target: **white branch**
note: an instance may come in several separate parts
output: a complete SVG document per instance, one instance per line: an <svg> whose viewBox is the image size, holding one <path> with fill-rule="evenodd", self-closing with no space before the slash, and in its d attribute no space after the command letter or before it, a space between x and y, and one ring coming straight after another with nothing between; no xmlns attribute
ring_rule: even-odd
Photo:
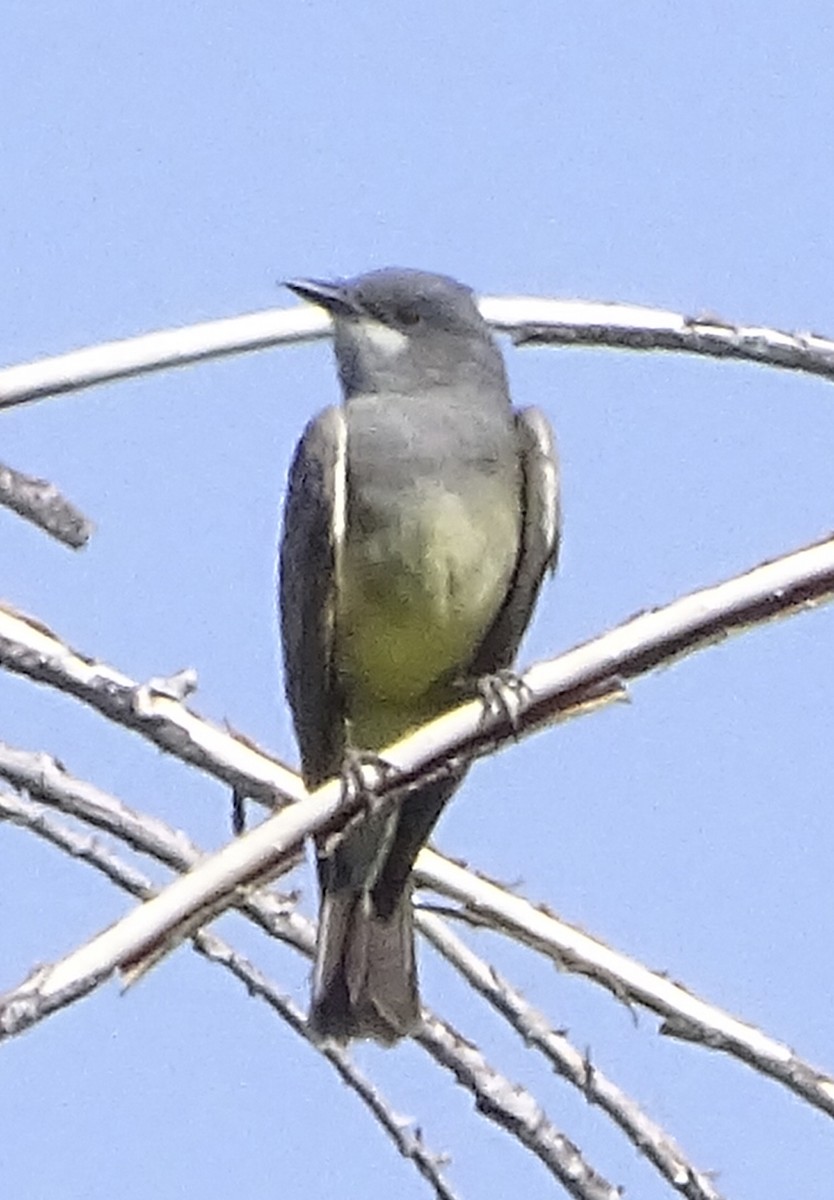
<svg viewBox="0 0 834 1200"><path fill-rule="evenodd" d="M576 1200L621 1200L622 1192L598 1175L587 1163L576 1146L552 1125L532 1094L524 1087L513 1083L494 1069L477 1046L446 1024L424 1012L422 1024L414 1035L415 1040L442 1066L453 1073L460 1084L474 1094L478 1111L507 1131L535 1154Z"/></svg>
<svg viewBox="0 0 834 1200"><path fill-rule="evenodd" d="M160 819L134 810L110 794L73 775L48 754L18 750L0 741L0 776L17 789L32 798L118 838L142 854L149 855L178 873L186 873L206 856L182 831L173 829ZM263 889L249 896L237 906L250 920L272 936L309 954L314 939L311 924L296 911L294 900ZM286 859L282 866L289 870L304 858L300 851Z"/></svg>
<svg viewBox="0 0 834 1200"><path fill-rule="evenodd" d="M114 668L76 650L39 620L0 603L0 666L75 697L118 724L135 731L186 763L196 766L242 792L274 807L281 799L300 800L307 794L296 773L255 745L251 741L194 714L182 702L181 675L170 679L155 679L141 685ZM193 676L186 671L190 691L194 689Z"/></svg>
<svg viewBox="0 0 834 1200"><path fill-rule="evenodd" d="M463 976L512 1026L527 1045L540 1050L559 1073L581 1092L589 1103L598 1105L616 1122L637 1149L652 1163L667 1182L688 1200L722 1200L710 1179L691 1164L669 1134L648 1117L639 1106L582 1054L492 966L473 953L449 928L448 924L429 912L418 909L416 917L418 927L434 946Z"/></svg>
<svg viewBox="0 0 834 1200"><path fill-rule="evenodd" d="M481 305L484 315L498 330L511 334L516 345L583 345L646 351L665 350L716 358L731 358L759 363L771 367L805 372L834 380L834 340L811 332L787 332L764 326L749 326L725 320L710 313L689 316L671 311L620 303L553 300L524 297L484 298Z"/></svg>
<svg viewBox="0 0 834 1200"><path fill-rule="evenodd" d="M791 1048L698 997L679 984L562 921L546 909L532 903L440 856L426 857L421 855L417 862L418 882L462 903L466 909L494 928L551 958L560 968L588 977L628 1003L637 1003L665 1017L659 1032L732 1054L763 1074L777 1080L821 1110L834 1117L834 1079L798 1057Z"/></svg>
<svg viewBox="0 0 834 1200"><path fill-rule="evenodd" d="M645 614L551 661L534 666L523 676L517 720L485 712L480 700L459 707L382 753L398 773L392 781L368 779L369 789L394 795L432 772L446 770L449 760L483 753L534 728L564 717L560 705L581 706L583 697L619 678L630 678L753 624L828 600L834 592L834 540L817 544ZM332 781L312 795L267 819L264 823L205 860L125 918L38 976L37 993L50 1005L98 984L119 968L129 973L141 970L225 906L245 900L250 887L277 873L287 852L315 831L344 824L357 805L343 801L340 781ZM505 914L517 936L535 929L534 943L595 978L605 979L616 994L637 1000L668 1017L664 1030L677 1036L696 1037L732 1053L786 1084L824 1111L834 1114L834 1081L797 1059L790 1049L696 999L687 992L512 896L512 906L524 906L521 918ZM0 611L0 660L20 672L61 686L63 664L51 657L62 644L35 622ZM425 850L416 863L425 880L440 889L451 887L448 865ZM85 670L96 679L98 667L68 651L75 693L87 699L77 677ZM253 791L276 765L227 734L235 754L243 749L259 761ZM166 696L152 695L147 702L164 706L159 718L181 721L184 708ZM201 721L189 712L186 719L194 741L201 744ZM23 647L7 640L10 624L28 640ZM305 795L297 777L281 768L290 779L289 793ZM113 686L132 695L136 686L121 676ZM216 747L222 743L221 731L209 727ZM11 1017L0 1005L0 1026Z"/></svg>
<svg viewBox="0 0 834 1200"><path fill-rule="evenodd" d="M349 1050L330 1040L321 1040L311 1033L304 1013L287 997L255 966L225 942L205 930L200 930L193 939L193 948L208 960L224 967L243 983L249 995L263 1000L301 1037L326 1058L343 1080L360 1098L387 1134L403 1157L413 1162L418 1171L433 1188L439 1200L458 1200L443 1175L443 1170L448 1164L448 1156L431 1152L423 1140L422 1128L411 1119L398 1115L376 1088L359 1070L351 1058Z"/></svg>
<svg viewBox="0 0 834 1200"><path fill-rule="evenodd" d="M834 538L797 551L634 618L556 658L533 666L524 677L524 693L512 722L496 714L486 717L481 701L473 701L431 722L385 755L401 772L401 778L379 789L383 793L413 781L410 777L441 769L450 757L486 754L497 745L618 695L617 681L632 678L755 625L830 601L834 593ZM308 796L297 774L250 742L192 713L177 697L177 690L163 679L140 685L120 672L76 650L38 620L0 604L0 666L73 695L112 720L138 732L162 748L252 796L274 806L277 796L300 801Z"/></svg>
<svg viewBox="0 0 834 1200"><path fill-rule="evenodd" d="M347 1050L330 1041L325 1042L311 1035L305 1016L292 1001L285 996L250 962L223 940L201 929L192 939L193 949L208 960L225 968L244 984L249 995L261 998L294 1030L326 1058L349 1087L354 1090L404 1157L412 1161L419 1172L430 1184L439 1200L456 1200L456 1196L443 1177L442 1170L447 1161L444 1156L428 1151L419 1129L396 1113L375 1087L354 1065ZM0 818L30 830L68 854L91 865L124 890L137 897L151 898L155 890L151 881L104 847L95 839L78 834L48 816L40 806L20 797L12 796L0 790ZM116 816L119 836L125 836L120 829L122 805L115 798L97 794L107 802L98 822L106 826L108 812ZM145 847L146 852L156 855L162 822L151 822L155 827ZM309 955L315 938L308 922L304 951ZM178 843L179 836L169 829L161 842ZM82 793L85 787L82 781L73 781ZM268 899L262 893L257 899L261 905ZM91 816L96 805L89 805Z"/></svg>
<svg viewBox="0 0 834 1200"><path fill-rule="evenodd" d="M284 309L275 309L174 329L167 329L140 336L114 341L0 370L0 408L23 403L127 377L185 365L204 360L325 336L330 328L329 320L322 310L307 305Z"/></svg>
<svg viewBox="0 0 834 1200"><path fill-rule="evenodd" d="M497 330L511 334L518 344L581 344L643 350L663 349L721 358L731 357L834 378L834 341L816 334L786 332L766 327L738 325L707 314L694 317L644 306L536 297L484 297L480 304L485 317ZM140 374L182 366L199 361L327 336L331 321L322 310L306 305L275 309L119 340L0 370L0 408Z"/></svg>
<svg viewBox="0 0 834 1200"><path fill-rule="evenodd" d="M540 1047L560 1072L592 1102L598 1104L621 1125L633 1142L689 1200L720 1200L708 1180L692 1167L666 1133L658 1129L630 1098L609 1081L522 999L517 991L461 943L444 923L428 913L417 910L417 927L499 1010L530 1044ZM203 852L183 834L155 817L135 811L113 796L74 776L48 755L19 750L0 742L0 776L33 798L104 831L171 868L184 873L203 858ZM96 839L74 833L50 819L39 805L27 799L6 796L0 789L0 817L32 830L74 857L87 861L137 898L148 899L157 891L149 881L101 846ZM315 941L311 923L294 911L293 901L260 889L249 897L239 910L262 929L310 956ZM23 987L23 994L3 1001L20 1018L26 999L30 1019L40 1004L53 1013L47 999ZM235 952L219 941L212 956L234 971ZM216 942L203 931L191 938L198 951ZM31 1019L15 1027L7 1020L6 1032L12 1034L31 1023ZM323 1051L329 1043L313 1042ZM471 881L477 896L478 879ZM251 963L247 982L252 983Z"/></svg>
<svg viewBox="0 0 834 1200"><path fill-rule="evenodd" d="M530 1093L498 1072L473 1045L441 1019L424 1008L419 1043L472 1094L478 1110L533 1152L577 1200L613 1200L619 1194L592 1169L575 1145L554 1127ZM346 1050L312 1033L302 1013L242 956L206 930L196 930L191 939L195 950L234 973L251 993L267 1001L293 1029L324 1055L367 1104L406 1158L410 1158L443 1198L452 1196L439 1173L442 1161L427 1151L417 1130L413 1134L380 1099L375 1090L356 1071ZM44 764L50 777L41 790L55 803L77 813L79 796L87 819L168 863L182 853L180 839L160 821L152 821L147 839L142 837L141 819L115 799L67 775L55 764ZM33 831L65 851L97 868L130 893L150 900L154 893L151 883L95 841L66 829L29 800L6 795L0 788L0 816ZM47 968L43 968L0 1004L0 1014L17 1019L15 1028L7 1023L7 1033L20 1032L28 1023L21 1017L40 1008L41 1017L83 995L81 986L56 998L42 995L41 987ZM281 936L279 929L261 919L261 911L273 897L262 892L252 896L241 911L269 932ZM6 755L3 771L9 776L31 772L37 757L18 751ZM311 923L296 914L297 929L293 944L309 958L316 941ZM94 972L87 982L93 987L97 978Z"/></svg>

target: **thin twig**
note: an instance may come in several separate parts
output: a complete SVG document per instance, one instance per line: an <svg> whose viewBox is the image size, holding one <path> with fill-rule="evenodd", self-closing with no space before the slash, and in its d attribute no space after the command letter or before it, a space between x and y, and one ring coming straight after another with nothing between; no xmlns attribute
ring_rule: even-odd
<svg viewBox="0 0 834 1200"><path fill-rule="evenodd" d="M112 795L69 773L64 766L45 753L18 750L0 741L0 777L38 801L105 831L121 840L139 852L151 856L178 873L186 873L207 856L183 832L150 815L137 812ZM257 893L244 893L235 906L266 932L282 941L306 952L310 945L310 927L308 922L295 911L295 895L283 896L273 890L260 889ZM281 873L286 873L305 859L300 845L283 860Z"/></svg>
<svg viewBox="0 0 834 1200"><path fill-rule="evenodd" d="M453 1073L458 1083L474 1094L477 1111L514 1136L533 1153L576 1200L618 1200L623 1192L602 1178L586 1161L576 1146L550 1122L529 1091L495 1071L478 1048L449 1025L424 1013L422 1024L413 1037L442 1066Z"/></svg>
<svg viewBox="0 0 834 1200"><path fill-rule="evenodd" d="M439 1200L456 1200L456 1195L443 1177L442 1171L448 1164L448 1156L431 1152L424 1144L421 1129L410 1119L399 1116L382 1097L377 1088L358 1071L346 1050L333 1042L316 1039L309 1031L305 1016L293 1002L278 991L270 981L246 959L211 933L201 930L193 938L194 948L209 960L225 967L241 980L250 994L263 1000L276 1012L302 1037L324 1056L342 1078L357 1094L391 1139L402 1156L412 1161L419 1172L434 1189Z"/></svg>
<svg viewBox="0 0 834 1200"><path fill-rule="evenodd" d="M667 1024L684 1022L703 1044L732 1052L759 1070L785 1082L818 1107L830 1112L831 1082L778 1043L654 973L498 885L428 851L420 859L417 880L461 902L484 923L551 957L559 964L608 987L621 1000L639 1003L667 1016ZM131 846L179 870L186 870L202 852L159 820L138 815L111 796L73 777L47 756L13 750L0 744L0 774L67 812L127 841ZM523 1036L552 1055L557 1068L621 1123L652 1161L665 1158L675 1185L687 1196L710 1196L707 1181L684 1162L677 1174L679 1151L635 1109L625 1112L618 1090L585 1061L526 1007L516 992L467 950L452 959L482 991L486 980L490 1000L516 1024ZM94 962L86 986L80 981L54 1003L39 994L48 967L0 1000L0 1027L8 1037L95 987L102 977ZM315 938L311 924L291 909L291 901L258 891L241 904L241 911L268 933L292 944L309 957ZM436 941L444 940L444 953L455 941L448 932L442 940L433 931L429 914L418 913L418 925ZM90 860L89 842L81 842L83 853L70 846L70 852ZM787 1079L783 1076L786 1063L791 1068Z"/></svg>
<svg viewBox="0 0 834 1200"><path fill-rule="evenodd" d="M156 888L144 874L125 862L104 846L97 837L77 832L50 817L44 807L22 796L16 796L0 788L0 819L35 833L70 856L93 866L121 888L140 900L145 900L155 894Z"/></svg>
<svg viewBox="0 0 834 1200"><path fill-rule="evenodd" d="M435 915L418 909L416 916L417 926L435 947L463 976L511 1025L526 1043L541 1051L557 1071L584 1095L588 1102L597 1105L613 1119L634 1145L658 1170L665 1180L687 1200L722 1200L709 1177L691 1164L671 1136L642 1111L637 1103L608 1078L536 1009L492 966L479 957L450 930L448 924Z"/></svg>
<svg viewBox="0 0 834 1200"><path fill-rule="evenodd" d="M557 918L543 906L538 906L440 856L420 856L417 866L418 882L464 904L469 911L491 927L551 958L560 968L585 976L628 1004L638 1004L664 1017L660 1032L727 1053L782 1084L825 1113L834 1117L834 1079L797 1056L790 1047L693 994L680 984L605 945L597 939Z"/></svg>
<svg viewBox="0 0 834 1200"><path fill-rule="evenodd" d="M73 775L60 763L46 753L20 750L0 740L0 775L19 791L25 791L28 796L116 836L133 849L151 856L177 871L188 870L202 858L202 854L184 832L174 830L164 822L148 814L140 814L112 795Z"/></svg>
<svg viewBox="0 0 834 1200"><path fill-rule="evenodd" d="M117 798L74 776L48 755L15 749L0 741L0 776L31 798L120 839L134 850L150 857L179 873L186 873L206 857L204 852L180 831L174 829L158 818L136 812ZM315 935L313 923L296 910L296 894L282 895L272 890L261 889L244 894L237 906L238 911L263 931L311 957L315 943ZM9 1026L6 1032L12 1034L22 1030ZM5 998L13 998L15 992L9 992Z"/></svg>
<svg viewBox="0 0 834 1200"><path fill-rule="evenodd" d="M188 872L206 856L182 831L176 831L157 818L136 812L113 796L74 776L47 754L17 750L0 741L0 777L43 803L118 837L134 849L153 858L179 873ZM102 981L101 964L94 956L88 956L83 948L71 956L77 968L72 988L60 990L57 1006L41 985L49 979L55 967L40 967L37 972L38 986L33 992L30 979L0 998L0 1038L16 1035L62 1006L90 992ZM271 890L242 891L235 906L265 932L309 955L315 939L310 923L295 910L295 897L284 897ZM301 860L300 852L286 859L287 870ZM82 970L86 961L87 974Z"/></svg>

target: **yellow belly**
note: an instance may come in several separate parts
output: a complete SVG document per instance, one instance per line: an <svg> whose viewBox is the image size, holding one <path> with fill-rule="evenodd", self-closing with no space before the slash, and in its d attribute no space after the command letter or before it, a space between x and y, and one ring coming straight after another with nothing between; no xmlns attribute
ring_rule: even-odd
<svg viewBox="0 0 834 1200"><path fill-rule="evenodd" d="M517 503L507 504L506 489L485 478L474 495L468 488L465 506L460 497L435 487L423 493L398 525L394 537L390 530L363 538L348 537L341 561L337 637L339 670L346 683L353 741L368 749L379 747L440 711L453 701L452 681L464 671L503 602L517 559L520 518Z"/></svg>

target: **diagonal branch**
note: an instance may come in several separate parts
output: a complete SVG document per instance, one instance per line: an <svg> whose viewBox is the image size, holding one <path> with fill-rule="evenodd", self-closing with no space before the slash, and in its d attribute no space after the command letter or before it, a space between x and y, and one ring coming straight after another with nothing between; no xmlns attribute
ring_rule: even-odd
<svg viewBox="0 0 834 1200"><path fill-rule="evenodd" d="M137 812L112 795L73 775L49 755L16 749L0 741L0 777L31 798L117 837L136 851L150 856L178 873L186 873L206 856L182 831L174 830L163 821L150 815ZM307 953L311 942L310 923L296 912L294 897L283 897L272 891L261 890L241 900L238 905L240 911L267 933ZM304 858L300 846L295 854L287 857L285 870L290 870Z"/></svg>
<svg viewBox="0 0 834 1200"><path fill-rule="evenodd" d="M499 1073L472 1044L438 1017L425 1010L418 1042L474 1096L476 1109L532 1151L577 1200L615 1200L619 1193L589 1165L576 1146L553 1126L531 1094ZM381 1099L375 1089L357 1072L346 1050L327 1039L318 1039L309 1029L303 1014L245 959L224 942L202 929L191 937L196 951L227 968L246 985L248 991L268 1002L297 1033L319 1050L366 1103L405 1157L413 1159L419 1171L435 1186L438 1196L453 1198L440 1174L441 1160L427 1151L418 1132L411 1133ZM48 817L36 803L0 792L0 819L5 818L35 832L67 852L93 866L134 895L149 901L154 893L151 883L92 839L74 833ZM118 833L121 826L118 801L109 797L96 823ZM130 829L131 843L155 855L165 823L157 822L144 848L137 828ZM311 924L301 918L296 946L310 958L315 940ZM17 994L7 1014L34 1000L43 974L37 971L28 984L28 995ZM243 912L252 919L252 914L244 905ZM262 895L251 898L256 906ZM171 830L167 841L176 839ZM90 816L96 805L89 803Z"/></svg>
<svg viewBox="0 0 834 1200"><path fill-rule="evenodd" d="M132 866L124 862L103 846L97 838L76 832L48 815L45 807L25 797L13 795L0 787L0 820L30 831L72 857L91 865L131 895L141 900L148 898L156 892L152 883L145 875Z"/></svg>
<svg viewBox="0 0 834 1200"><path fill-rule="evenodd" d="M481 756L540 727L582 712L589 706L617 695L618 680L634 678L758 625L834 599L834 539L829 538L751 569L720 584L698 590L663 607L641 613L608 632L526 671L514 714L485 713L481 701L467 703L418 730L384 755L401 773L395 781L382 781L378 788L380 795L408 785L443 767L448 758ZM76 697L111 720L139 733L162 749L272 806L278 793L293 801L308 796L296 774L246 740L190 712L165 680L140 685L118 671L74 649L38 620L0 603L0 666Z"/></svg>
<svg viewBox="0 0 834 1200"><path fill-rule="evenodd" d="M508 1080L491 1066L477 1046L467 1040L455 1029L424 1011L422 1024L413 1037L440 1065L453 1073L459 1084L474 1093L477 1111L514 1136L542 1162L576 1200L620 1200L622 1191L608 1183L590 1167L574 1144L551 1124L531 1093L525 1088Z"/></svg>
<svg viewBox="0 0 834 1200"><path fill-rule="evenodd" d="M307 795L297 774L244 738L192 713L182 702L180 683L159 678L141 685L110 666L76 650L37 619L0 602L0 666L75 697L113 722L139 733L161 749L274 808L282 797L298 801Z"/></svg>
<svg viewBox="0 0 834 1200"><path fill-rule="evenodd" d="M193 939L193 949L208 960L226 968L244 985L249 995L263 1000L300 1036L323 1055L341 1078L359 1097L382 1127L403 1157L413 1162L417 1170L433 1188L439 1200L456 1200L456 1195L441 1173L449 1161L445 1154L432 1153L424 1143L421 1127L396 1113L371 1082L358 1070L346 1049L331 1041L318 1040L309 1031L305 1015L290 999L283 995L261 971L226 943L205 930L200 930Z"/></svg>
<svg viewBox="0 0 834 1200"><path fill-rule="evenodd" d="M688 1163L667 1134L657 1128L635 1103L610 1082L523 1000L517 992L450 933L447 925L423 911L417 914L418 927L521 1033L527 1043L540 1047L561 1074L577 1086L590 1101L598 1104L622 1126L633 1142L689 1200L720 1200L705 1178ZM182 833L153 817L137 813L113 796L73 776L48 755L16 750L0 741L0 776L35 799L121 839L129 846L182 873L202 858L202 852ZM74 834L52 823L31 800L20 800L0 794L0 816L31 829L70 854L92 864L138 898L147 899L154 893L150 883L104 851L94 840ZM310 955L314 936L309 922L294 912L292 901L260 890L239 907L243 914L265 931ZM234 953L227 947L216 954L233 970ZM212 939L203 932L191 941L199 949L197 938ZM122 875L114 875L111 864L115 860Z"/></svg>
<svg viewBox="0 0 834 1200"><path fill-rule="evenodd" d="M249 962L223 940L203 930L191 939L194 950L210 961L223 966L244 984L249 994L263 999L300 1035L324 1055L342 1079L360 1098L404 1157L414 1162L416 1168L432 1187L439 1200L456 1200L455 1194L442 1176L442 1169L446 1164L444 1156L430 1152L423 1142L421 1133L395 1112L373 1084L358 1070L345 1050L331 1042L324 1043L314 1040L308 1031L304 1014ZM137 898L146 899L155 893L153 886L147 878L91 838L78 834L48 816L40 806L20 797L13 796L0 789L0 818L30 830L72 856L93 866L121 888ZM312 932L307 928L307 953L312 942ZM158 837L152 836L149 843L158 847ZM169 829L169 839L175 839L177 835ZM120 802L109 798L117 808ZM157 850L147 849L156 856Z"/></svg>
<svg viewBox="0 0 834 1200"><path fill-rule="evenodd" d="M642 614L555 659L533 666L522 678L517 714L487 711L475 700L441 717L382 752L395 771L381 781L368 771L367 790L381 796L402 795L426 777L447 772L455 761L484 755L530 731L583 710L588 698L616 696L619 679L635 677L752 626L831 599L834 594L834 540L828 540L765 564L716 586L699 590L660 609ZM223 848L79 951L81 963L72 956L55 968L45 992L72 987L79 974L88 975L90 954L104 972L143 970L188 933L235 901L238 888L264 882L282 869L287 854L306 836L343 825L360 808L361 797L344 797L341 782L336 779ZM306 796L296 775L259 755L253 747L200 720L168 695L142 688L70 650L45 628L15 613L0 608L0 665L70 692L175 752L185 726L189 738L180 757L205 765L224 778L231 774L225 761L212 760L211 749L232 750L239 765L243 758L261 768L253 780L236 769L239 789L258 793L269 775L292 796Z"/></svg>
<svg viewBox="0 0 834 1200"><path fill-rule="evenodd" d="M834 1079L798 1057L791 1048L690 992L686 988L555 917L545 908L536 905L436 854L430 860L424 855L417 860L418 881L465 905L467 911L501 932L551 958L561 968L587 977L625 1002L640 1004L664 1018L659 1032L731 1054L764 1075L773 1078L828 1115L834 1117Z"/></svg>
<svg viewBox="0 0 834 1200"><path fill-rule="evenodd" d="M709 1177L691 1164L671 1137L642 1111L639 1106L572 1045L565 1035L553 1028L545 1016L534 1008L522 995L489 964L475 954L449 929L448 924L429 912L417 910L416 919L418 927L434 946L463 976L518 1032L526 1044L541 1051L559 1074L581 1091L589 1103L597 1105L611 1117L635 1146L657 1169L666 1181L687 1200L722 1200Z"/></svg>
<svg viewBox="0 0 834 1200"><path fill-rule="evenodd" d="M575 705L607 679L630 678L750 626L830 599L834 588L834 540L817 544L631 620L621 626L549 662L538 665L525 674L517 722L493 713L485 715L479 702L467 704L418 731L384 754L399 772L393 782L369 780L369 789L386 795L411 786L427 771L443 771L450 757L486 753L501 742L563 717L562 705ZM31 1019L40 1019L64 997L90 990L114 971L145 966L224 907L241 899L238 891L275 875L289 853L305 835L348 820L356 805L343 801L339 781L332 781L305 800L267 819L263 824L199 864L151 900L38 977L41 1009ZM609 960L613 990L642 1002L667 1017L666 1032L691 1037L699 1028L706 1043L724 1049L780 1081L829 1114L834 1114L834 1081L803 1063L787 1048L719 1012L717 1021L687 991L645 971L635 979L621 961ZM41 626L6 610L0 610L0 660L18 672L62 686L68 670L72 691L108 713L99 673L115 674L68 650ZM168 718L177 732L185 726L196 744L207 728L213 745L244 753L260 768L250 790L256 790L271 771L290 781L289 794L305 795L298 779L234 737L201 721L164 693L152 692L130 710L133 726L173 751L177 738L159 731ZM439 861L424 851L417 865L435 883ZM137 686L119 676L114 686L117 696L133 697ZM533 918L554 922L528 905L518 932ZM601 967L592 954L588 972L597 978ZM136 718L136 708L158 714L155 718ZM15 629L26 639L22 644L7 637ZM575 950L574 969L588 947ZM183 758L194 761L191 741ZM549 923L543 946L555 932Z"/></svg>

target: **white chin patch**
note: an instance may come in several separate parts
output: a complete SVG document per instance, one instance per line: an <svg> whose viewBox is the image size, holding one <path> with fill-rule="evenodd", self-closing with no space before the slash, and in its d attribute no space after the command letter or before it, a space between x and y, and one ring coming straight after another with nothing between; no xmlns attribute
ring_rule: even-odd
<svg viewBox="0 0 834 1200"><path fill-rule="evenodd" d="M380 322L370 319L365 319L360 322L361 335L374 349L378 354L392 358L398 356L404 349L408 340L406 335Z"/></svg>

